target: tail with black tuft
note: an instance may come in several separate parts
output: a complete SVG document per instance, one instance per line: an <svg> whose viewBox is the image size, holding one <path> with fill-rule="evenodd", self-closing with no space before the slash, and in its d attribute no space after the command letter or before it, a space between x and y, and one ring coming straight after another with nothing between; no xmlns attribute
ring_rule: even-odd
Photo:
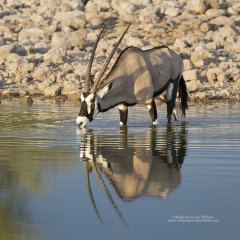
<svg viewBox="0 0 240 240"><path fill-rule="evenodd" d="M186 113L186 109L188 109L188 98L189 98L186 85L185 81L183 77L184 76L182 76L179 82L179 98L181 99L181 103L182 113L184 116L185 118Z"/></svg>

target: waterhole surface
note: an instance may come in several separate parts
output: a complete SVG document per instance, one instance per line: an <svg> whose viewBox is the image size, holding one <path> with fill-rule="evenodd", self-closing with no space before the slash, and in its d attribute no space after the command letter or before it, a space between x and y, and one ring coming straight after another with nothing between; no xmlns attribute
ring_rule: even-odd
<svg viewBox="0 0 240 240"><path fill-rule="evenodd" d="M144 106L130 107L128 128L119 128L118 111L114 110L100 115L84 130L76 128L75 117L79 110L78 104L68 104L36 103L31 106L20 104L16 102L3 102L0 106L0 240L34 240L119 239L237 239L240 235L239 223L240 181L240 105L230 105L190 106L186 123L166 124L166 106L158 107L159 117L159 125L156 129L150 126L150 118Z"/></svg>

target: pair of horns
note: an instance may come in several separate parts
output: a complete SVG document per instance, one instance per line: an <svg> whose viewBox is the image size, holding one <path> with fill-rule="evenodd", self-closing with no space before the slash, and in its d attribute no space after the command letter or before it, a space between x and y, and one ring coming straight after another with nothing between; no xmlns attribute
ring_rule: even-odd
<svg viewBox="0 0 240 240"><path fill-rule="evenodd" d="M108 59L103 67L101 71L97 77L90 91L90 93L96 93L97 89L98 86L109 64L114 54L122 40L124 36L129 28L131 24L129 24L119 39L117 43L113 49ZM85 83L84 88L84 92L89 92L90 86L91 70L94 57L97 46L103 32L105 28L103 27L96 41L92 51L88 66L87 70L87 74Z"/></svg>

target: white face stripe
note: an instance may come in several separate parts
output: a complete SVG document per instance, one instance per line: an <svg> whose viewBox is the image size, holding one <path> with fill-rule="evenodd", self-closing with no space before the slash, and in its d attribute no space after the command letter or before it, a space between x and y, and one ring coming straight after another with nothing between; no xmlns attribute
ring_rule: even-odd
<svg viewBox="0 0 240 240"><path fill-rule="evenodd" d="M87 105L87 110L89 115L91 112L91 102L94 97L94 94L92 93L90 94L85 98L82 93L81 98L82 103L84 101L85 101Z"/></svg>

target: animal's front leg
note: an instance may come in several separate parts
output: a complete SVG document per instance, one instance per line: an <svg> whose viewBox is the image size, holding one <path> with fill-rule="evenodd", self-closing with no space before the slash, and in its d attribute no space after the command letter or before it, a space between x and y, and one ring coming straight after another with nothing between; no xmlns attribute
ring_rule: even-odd
<svg viewBox="0 0 240 240"><path fill-rule="evenodd" d="M157 113L156 104L154 100L152 100L152 103L147 105L147 107L149 111L152 121L153 126L154 125L157 125L158 121L157 123Z"/></svg>
<svg viewBox="0 0 240 240"><path fill-rule="evenodd" d="M120 126L124 126L127 125L128 112L128 108L127 105L123 104L119 104L118 107L119 107L120 119Z"/></svg>

